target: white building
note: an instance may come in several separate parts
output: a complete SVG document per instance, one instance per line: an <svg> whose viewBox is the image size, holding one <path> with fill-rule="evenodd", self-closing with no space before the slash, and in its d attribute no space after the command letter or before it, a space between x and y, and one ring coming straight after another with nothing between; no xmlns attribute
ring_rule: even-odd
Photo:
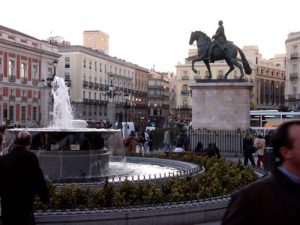
<svg viewBox="0 0 300 225"><path fill-rule="evenodd" d="M293 32L288 34L288 37L286 41L285 41L287 57L286 64L286 70L287 74L286 79L286 83L285 96L287 104L291 110L295 111L299 111L300 109L300 81L299 77L300 61L300 32Z"/></svg>

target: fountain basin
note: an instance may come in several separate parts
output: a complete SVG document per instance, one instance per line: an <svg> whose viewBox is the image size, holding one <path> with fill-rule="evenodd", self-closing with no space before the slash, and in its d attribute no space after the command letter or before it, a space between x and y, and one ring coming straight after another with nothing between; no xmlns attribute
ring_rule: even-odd
<svg viewBox="0 0 300 225"><path fill-rule="evenodd" d="M120 155L124 152L120 130L110 129L77 128L68 129L49 128L28 128L27 130L32 136L32 144L31 149L37 156L45 176L51 179L77 177L96 177L101 176L107 172L109 160L109 155L113 152L119 151ZM23 129L16 128L18 129L8 129L5 131L4 146L4 152L8 152L12 149L16 134Z"/></svg>

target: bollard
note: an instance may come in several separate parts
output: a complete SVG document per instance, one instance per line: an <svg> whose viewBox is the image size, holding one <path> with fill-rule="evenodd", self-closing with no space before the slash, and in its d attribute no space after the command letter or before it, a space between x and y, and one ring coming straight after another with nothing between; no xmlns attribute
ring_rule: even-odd
<svg viewBox="0 0 300 225"><path fill-rule="evenodd" d="M264 154L264 169L268 171L271 171L275 162L275 156L273 151L273 147L265 147Z"/></svg>

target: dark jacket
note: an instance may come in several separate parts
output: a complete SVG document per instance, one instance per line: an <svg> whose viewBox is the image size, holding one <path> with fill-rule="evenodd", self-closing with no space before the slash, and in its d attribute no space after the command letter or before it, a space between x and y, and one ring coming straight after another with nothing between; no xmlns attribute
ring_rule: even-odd
<svg viewBox="0 0 300 225"><path fill-rule="evenodd" d="M222 225L293 225L300 224L300 185L291 181L276 168L274 174L249 185L234 195L233 196L226 213L223 218Z"/></svg>
<svg viewBox="0 0 300 225"><path fill-rule="evenodd" d="M38 195L44 203L49 203L49 194L46 182L43 176L43 173L39 166L38 160L35 154L27 150L22 145L14 148L11 152L0 159L0 191L2 211L2 220L5 225L20 225L35 224L33 214L33 200L35 195Z"/></svg>
<svg viewBox="0 0 300 225"><path fill-rule="evenodd" d="M251 138L243 138L243 145L244 155L252 155L253 151L252 153L253 139Z"/></svg>

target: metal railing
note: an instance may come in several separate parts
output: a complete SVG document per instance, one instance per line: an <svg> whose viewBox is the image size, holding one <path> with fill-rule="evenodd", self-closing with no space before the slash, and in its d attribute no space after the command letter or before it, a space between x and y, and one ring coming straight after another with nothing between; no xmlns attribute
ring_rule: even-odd
<svg viewBox="0 0 300 225"><path fill-rule="evenodd" d="M230 155L235 155L240 156L243 152L242 147L243 143L244 131L230 131L222 130L218 131L210 130L195 130L191 129L186 131L189 141L189 151L193 151L198 143L201 142L205 149L209 143L215 143L219 149L221 154ZM157 130L159 129L153 131L153 145L154 149L163 149L163 144L164 130ZM176 139L180 133L180 129L173 129L169 131L173 147L176 146Z"/></svg>

